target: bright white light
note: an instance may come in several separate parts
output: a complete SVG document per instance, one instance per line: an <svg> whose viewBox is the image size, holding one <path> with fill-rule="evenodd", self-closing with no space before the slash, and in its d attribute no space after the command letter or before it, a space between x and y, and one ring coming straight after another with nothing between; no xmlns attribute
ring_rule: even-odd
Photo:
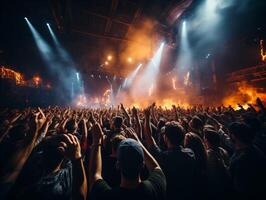
<svg viewBox="0 0 266 200"><path fill-rule="evenodd" d="M80 80L79 73L77 71L76 75L78 82Z"/></svg>
<svg viewBox="0 0 266 200"><path fill-rule="evenodd" d="M216 0L207 0L207 10L210 12L214 12L217 6L218 1Z"/></svg>
<svg viewBox="0 0 266 200"><path fill-rule="evenodd" d="M129 87L132 83L136 77L136 76L138 73L142 65L141 62L136 69L130 74L128 76L125 80L123 84L123 89L125 87Z"/></svg>
<svg viewBox="0 0 266 200"><path fill-rule="evenodd" d="M160 45L160 46L149 63L147 65L141 77L137 80L136 84L134 84L133 91L132 91L134 96L138 97L139 96L144 96L148 97L155 92L157 80L158 77L161 60L162 55L163 51L164 43L163 41Z"/></svg>
<svg viewBox="0 0 266 200"><path fill-rule="evenodd" d="M27 17L24 17L25 20L28 20Z"/></svg>
<svg viewBox="0 0 266 200"><path fill-rule="evenodd" d="M47 23L45 24L49 27L50 26L49 23Z"/></svg>
<svg viewBox="0 0 266 200"><path fill-rule="evenodd" d="M182 25L182 29L181 36L183 37L187 37L187 30L186 25L186 21L183 21Z"/></svg>

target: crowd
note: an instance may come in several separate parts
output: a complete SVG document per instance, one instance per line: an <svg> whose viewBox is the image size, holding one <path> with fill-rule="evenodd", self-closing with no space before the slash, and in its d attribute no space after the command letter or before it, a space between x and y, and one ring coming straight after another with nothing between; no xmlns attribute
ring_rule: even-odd
<svg viewBox="0 0 266 200"><path fill-rule="evenodd" d="M185 109L174 105L171 109L160 108L154 103L145 109L130 108L126 109L122 104L115 108L91 109L76 109L59 107L15 109L4 109L0 111L0 199L41 199L45 200L64 199L129 199L157 199L175 200L205 199L266 199L266 109L258 97L256 104L250 105L246 110L239 104L239 109L235 110L231 107L211 107L195 106Z"/></svg>

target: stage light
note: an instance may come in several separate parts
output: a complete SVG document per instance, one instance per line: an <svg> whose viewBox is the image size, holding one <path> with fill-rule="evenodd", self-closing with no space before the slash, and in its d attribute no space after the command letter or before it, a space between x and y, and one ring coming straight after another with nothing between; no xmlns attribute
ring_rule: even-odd
<svg viewBox="0 0 266 200"><path fill-rule="evenodd" d="M76 76L78 81L80 80L80 77L78 72L76 72Z"/></svg>
<svg viewBox="0 0 266 200"><path fill-rule="evenodd" d="M156 88L156 85L158 77L161 60L165 43L163 42L162 42L153 57L147 65L143 73L136 82L133 87L133 95L137 97L141 96L145 96L147 97L151 96L154 92Z"/></svg>
<svg viewBox="0 0 266 200"><path fill-rule="evenodd" d="M23 18L26 20L28 20L28 18L26 17Z"/></svg>
<svg viewBox="0 0 266 200"><path fill-rule="evenodd" d="M123 88L128 87L130 87L132 83L136 77L136 76L138 73L142 65L141 62L134 71L130 74L128 76L125 80L122 86Z"/></svg>
<svg viewBox="0 0 266 200"><path fill-rule="evenodd" d="M133 60L130 56L127 60L130 64Z"/></svg>
<svg viewBox="0 0 266 200"><path fill-rule="evenodd" d="M108 65L110 63L107 61L105 61L105 65Z"/></svg>
<svg viewBox="0 0 266 200"><path fill-rule="evenodd" d="M51 25L48 23L45 24L49 27Z"/></svg>
<svg viewBox="0 0 266 200"><path fill-rule="evenodd" d="M112 60L112 56L110 55L108 55L107 60L110 61Z"/></svg>

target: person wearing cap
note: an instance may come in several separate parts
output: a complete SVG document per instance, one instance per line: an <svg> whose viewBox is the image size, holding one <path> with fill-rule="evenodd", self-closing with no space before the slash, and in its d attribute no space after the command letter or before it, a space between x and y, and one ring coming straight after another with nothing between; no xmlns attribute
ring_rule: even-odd
<svg viewBox="0 0 266 200"><path fill-rule="evenodd" d="M174 121L170 122L167 122L161 131L162 136L167 147L167 150L163 151L156 143L152 135L151 127L150 110L146 109L144 112L145 116L144 133L147 145L150 151L155 158L159 163L162 169L165 174L167 182L167 192L166 192L168 200L177 199L192 199L199 198L197 190L199 190L196 183L199 178L199 172L198 172L195 158L194 153L191 149L183 147L185 132L182 126L178 123Z"/></svg>
<svg viewBox="0 0 266 200"><path fill-rule="evenodd" d="M165 195L166 187L166 180L164 175L158 163L145 148L140 142L132 139L126 139L120 142L117 152L117 166L120 171L121 179L120 186L118 187L111 188L107 183L102 177L102 165L101 150L103 133L100 126L97 123L93 128L93 143L91 151L90 161L89 166L89 183L91 194L91 199L113 199L117 200L122 199L139 199L147 199L155 200L164 199ZM144 165L145 164L148 169L150 174L147 180L142 181L140 178L140 172Z"/></svg>

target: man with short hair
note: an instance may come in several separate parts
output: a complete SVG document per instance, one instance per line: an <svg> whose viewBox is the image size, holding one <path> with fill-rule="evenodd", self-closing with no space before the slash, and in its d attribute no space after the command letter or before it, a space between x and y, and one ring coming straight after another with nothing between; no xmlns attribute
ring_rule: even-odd
<svg viewBox="0 0 266 200"><path fill-rule="evenodd" d="M100 126L97 123L93 128L93 142L90 159L89 170L90 187L91 195L91 199L115 199L117 200L122 199L137 200L135 199L157 200L164 199L166 187L166 182L165 177L159 165L153 157L149 153L141 143L132 139L126 139L120 142L118 149L117 160L117 165L120 171L121 175L121 182L119 187L115 188L111 188L102 177L102 166L101 149L103 133ZM143 181L140 178L140 172L144 164L145 163L150 172L150 174L147 180Z"/></svg>
<svg viewBox="0 0 266 200"><path fill-rule="evenodd" d="M163 137L167 147L167 151L162 151L153 138L151 133L150 114L150 110L146 109L144 113L145 115L145 132L144 130L147 145L156 159L160 164L166 177L167 183L167 200L176 199L193 199L197 196L197 192L196 183L199 177L198 171L196 168L196 163L194 153L191 149L183 148L183 144L185 133L183 127L178 123L173 121L166 123L162 130Z"/></svg>

